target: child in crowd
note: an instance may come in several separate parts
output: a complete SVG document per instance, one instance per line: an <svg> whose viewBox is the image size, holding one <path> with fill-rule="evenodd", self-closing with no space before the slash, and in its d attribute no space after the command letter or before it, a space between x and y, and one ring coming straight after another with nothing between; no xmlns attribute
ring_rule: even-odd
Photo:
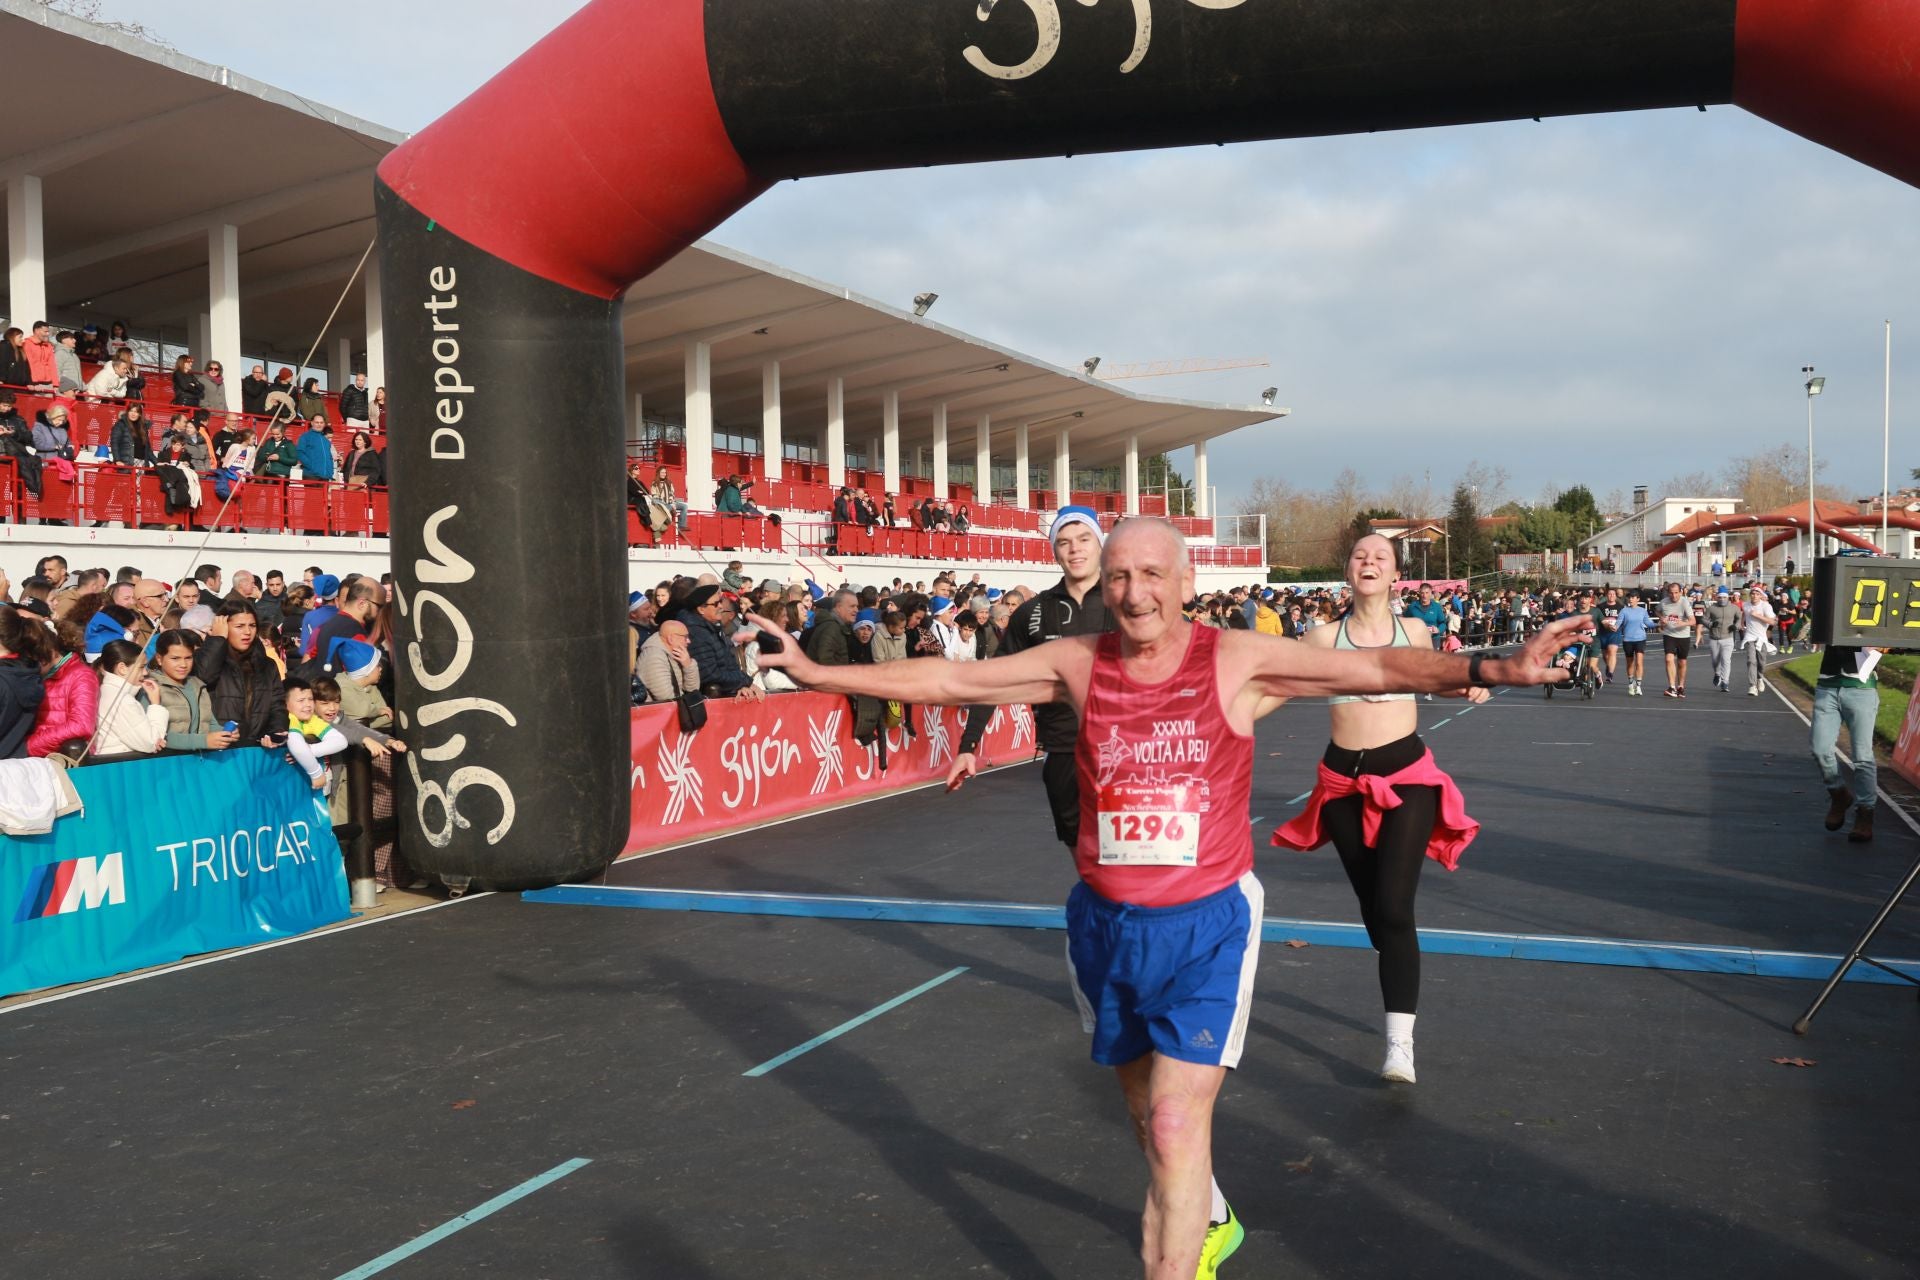
<svg viewBox="0 0 1920 1280"><path fill-rule="evenodd" d="M330 770L323 760L346 749L349 740L331 724L316 715L314 689L309 682L298 677L289 677L284 683L289 729L286 747L294 762L305 771L314 790L329 791L331 781Z"/></svg>

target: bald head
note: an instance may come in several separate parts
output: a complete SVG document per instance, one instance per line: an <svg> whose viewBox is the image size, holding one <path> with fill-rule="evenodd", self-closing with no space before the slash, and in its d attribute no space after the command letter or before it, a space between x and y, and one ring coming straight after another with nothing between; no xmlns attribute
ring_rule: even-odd
<svg viewBox="0 0 1920 1280"><path fill-rule="evenodd" d="M1191 557L1184 537L1170 521L1157 517L1130 517L1120 522L1107 537L1102 554L1103 567L1112 562L1116 555L1116 545L1122 550L1136 552L1152 547L1163 552L1169 557L1175 573L1191 570Z"/></svg>

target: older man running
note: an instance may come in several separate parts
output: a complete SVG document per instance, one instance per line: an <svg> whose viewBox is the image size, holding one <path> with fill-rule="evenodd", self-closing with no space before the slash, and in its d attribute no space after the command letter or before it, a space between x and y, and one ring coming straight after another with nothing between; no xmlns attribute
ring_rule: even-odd
<svg viewBox="0 0 1920 1280"><path fill-rule="evenodd" d="M820 668L791 645L761 660L813 688L926 704L1063 702L1079 713L1077 884L1067 908L1069 972L1096 1063L1115 1067L1151 1177L1143 1217L1142 1255L1148 1280L1182 1280L1212 1273L1244 1236L1212 1177L1210 1121L1227 1069L1237 1066L1245 1037L1261 924L1262 890L1254 875L1249 821L1254 722L1294 696L1461 691L1472 685L1553 683L1566 675L1548 661L1591 623L1584 615L1547 627L1512 657L1456 656L1412 649L1330 650L1252 632L1222 631L1185 622L1181 604L1194 596L1194 574L1184 541L1169 522L1132 518L1117 525L1102 554L1102 598L1118 633L1064 638L988 663L905 662L878 666Z"/></svg>

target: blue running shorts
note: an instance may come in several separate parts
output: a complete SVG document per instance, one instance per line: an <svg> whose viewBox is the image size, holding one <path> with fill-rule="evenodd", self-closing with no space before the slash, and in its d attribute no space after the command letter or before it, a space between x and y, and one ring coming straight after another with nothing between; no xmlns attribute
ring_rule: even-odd
<svg viewBox="0 0 1920 1280"><path fill-rule="evenodd" d="M1075 886L1067 905L1067 955L1070 979L1085 1031L1092 1035L1091 1057L1099 1064L1118 1067L1152 1052L1190 1063L1236 1068L1243 1049L1259 946L1264 894L1259 880L1250 872L1233 885L1206 897L1169 907L1141 907L1109 900L1082 883Z"/></svg>

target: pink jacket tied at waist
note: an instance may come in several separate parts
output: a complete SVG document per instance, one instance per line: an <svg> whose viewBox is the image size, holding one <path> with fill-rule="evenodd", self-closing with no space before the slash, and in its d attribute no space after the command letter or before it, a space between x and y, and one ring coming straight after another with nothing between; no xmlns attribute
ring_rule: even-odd
<svg viewBox="0 0 1920 1280"><path fill-rule="evenodd" d="M1332 771L1323 763L1319 766L1316 785L1303 813L1274 831L1271 844L1304 851L1318 848L1330 840L1321 817L1324 804L1357 793L1363 796L1362 830L1368 848L1376 845L1384 814L1404 803L1393 788L1397 786L1436 786L1441 790L1438 814L1425 853L1448 870L1456 869L1461 854L1477 835L1481 825L1466 814L1463 797L1452 779L1437 767L1430 750L1413 763L1393 775L1365 775L1350 777Z"/></svg>

